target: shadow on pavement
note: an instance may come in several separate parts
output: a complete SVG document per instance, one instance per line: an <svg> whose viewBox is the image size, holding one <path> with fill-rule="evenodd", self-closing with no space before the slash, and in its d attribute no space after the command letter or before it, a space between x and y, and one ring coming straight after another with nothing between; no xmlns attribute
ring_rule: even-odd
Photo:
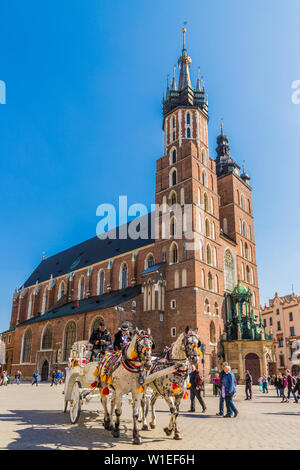
<svg viewBox="0 0 300 470"><path fill-rule="evenodd" d="M0 414L0 426L2 421L9 422L16 421L16 432L19 436L5 448L9 450L19 450L23 449L28 450L71 449L109 449L113 448L120 443L128 445L128 448L139 448L132 444L132 421L124 419L121 423L120 429L121 433L120 438L116 439L112 436L111 431L108 431L103 428L102 420L97 412L89 411L88 412L82 411L78 424L70 425L69 416L61 411L29 410L9 410L9 414ZM143 432L141 434L144 443L151 442L159 442L165 439L152 439ZM18 431L17 426L23 426Z"/></svg>
<svg viewBox="0 0 300 470"><path fill-rule="evenodd" d="M299 410L298 412L274 412L264 413L262 414L273 415L288 415L293 416L300 415L300 414Z"/></svg>

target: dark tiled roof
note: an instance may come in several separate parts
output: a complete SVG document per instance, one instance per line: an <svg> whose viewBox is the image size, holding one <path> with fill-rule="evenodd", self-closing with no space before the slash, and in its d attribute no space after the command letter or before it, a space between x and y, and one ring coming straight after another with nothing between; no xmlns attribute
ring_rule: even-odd
<svg viewBox="0 0 300 470"><path fill-rule="evenodd" d="M158 269L166 263L159 263L161 264L157 264L151 267L150 267L143 272L142 275L148 274L152 272L154 272L158 270L160 270Z"/></svg>
<svg viewBox="0 0 300 470"><path fill-rule="evenodd" d="M33 285L38 281L40 283L50 279L51 275L55 278L101 261L112 258L120 254L128 252L153 243L155 240L151 238L151 213L140 218L142 225L146 220L147 225L147 229L143 235L144 239L142 238L135 240L129 238L125 239L119 239L119 233L126 226L116 227L116 239L107 238L104 240L95 237L43 260L37 267L27 280L23 286L26 287Z"/></svg>
<svg viewBox="0 0 300 470"><path fill-rule="evenodd" d="M15 330L15 328L11 328L7 330L2 332L3 333L0 333L1 334L3 334L11 332Z"/></svg>
<svg viewBox="0 0 300 470"><path fill-rule="evenodd" d="M42 315L30 319L17 325L18 326L30 324L42 321L50 320L56 318L71 315L85 313L96 310L99 310L115 306L127 301L137 296L141 293L141 286L139 285L134 287L130 287L121 290L115 291L101 295L95 296L79 301L78 307L76 307L76 301L67 303L60 307L53 307Z"/></svg>

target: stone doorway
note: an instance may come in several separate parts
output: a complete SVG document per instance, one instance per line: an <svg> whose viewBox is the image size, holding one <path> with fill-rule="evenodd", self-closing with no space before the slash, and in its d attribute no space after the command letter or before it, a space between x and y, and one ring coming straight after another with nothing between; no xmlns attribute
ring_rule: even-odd
<svg viewBox="0 0 300 470"><path fill-rule="evenodd" d="M47 381L49 377L49 364L47 360L45 360L42 366L41 373L41 381Z"/></svg>
<svg viewBox="0 0 300 470"><path fill-rule="evenodd" d="M257 384L258 382L258 378L259 378L261 374L260 369L260 363L259 358L256 354L252 353L250 353L246 355L245 360L245 371L249 370L253 380L253 384Z"/></svg>

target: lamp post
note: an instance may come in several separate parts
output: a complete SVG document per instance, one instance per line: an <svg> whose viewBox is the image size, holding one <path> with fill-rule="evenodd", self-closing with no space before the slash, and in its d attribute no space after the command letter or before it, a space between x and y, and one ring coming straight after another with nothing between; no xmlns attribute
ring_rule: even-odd
<svg viewBox="0 0 300 470"><path fill-rule="evenodd" d="M204 356L205 354L206 346L203 342L200 347L200 349L202 353L202 357L203 371L203 395L205 398L205 385L204 374L205 360Z"/></svg>

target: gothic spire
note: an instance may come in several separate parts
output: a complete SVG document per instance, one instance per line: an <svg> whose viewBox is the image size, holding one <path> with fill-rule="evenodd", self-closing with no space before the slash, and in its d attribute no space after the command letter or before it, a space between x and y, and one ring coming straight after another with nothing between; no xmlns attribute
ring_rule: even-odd
<svg viewBox="0 0 300 470"><path fill-rule="evenodd" d="M208 104L207 97L205 93L204 85L198 74L198 79L196 88L194 89L191 84L190 73L191 58L188 56L186 46L186 29L185 26L182 30L183 36L182 56L178 59L178 65L180 69L179 80L176 82L175 72L176 68L173 68L173 77L169 85L169 89L167 90L167 94L163 100L163 114L164 118L175 109L179 107L199 107L207 116L208 112Z"/></svg>
<svg viewBox="0 0 300 470"><path fill-rule="evenodd" d="M178 64L180 69L179 84L179 90L183 90L184 89L188 86L192 88L191 83L189 71L189 67L190 67L192 61L191 59L187 54L186 45L185 40L186 28L182 28L183 38L183 44L182 55L178 60Z"/></svg>
<svg viewBox="0 0 300 470"><path fill-rule="evenodd" d="M174 64L173 71L173 81L172 79L171 89L176 91L177 89L176 79L175 74L176 67Z"/></svg>
<svg viewBox="0 0 300 470"><path fill-rule="evenodd" d="M202 89L200 77L200 69L198 66L197 73L197 78L196 91L200 92Z"/></svg>

